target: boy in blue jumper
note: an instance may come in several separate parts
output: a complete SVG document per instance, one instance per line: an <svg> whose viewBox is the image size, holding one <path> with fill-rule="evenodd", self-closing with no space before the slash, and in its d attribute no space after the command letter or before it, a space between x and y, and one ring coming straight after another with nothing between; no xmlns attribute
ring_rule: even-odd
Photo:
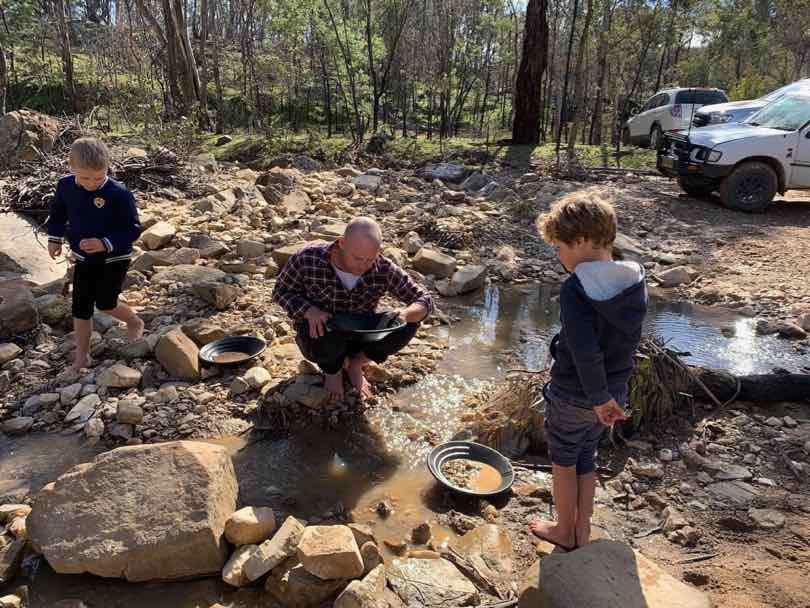
<svg viewBox="0 0 810 608"><path fill-rule="evenodd" d="M104 143L94 138L85 137L75 141L70 150L69 161L72 174L59 180L46 225L48 236L48 249L52 259L61 255L64 237L68 239L71 252L70 256L75 262L73 285L72 308L76 346L74 362L70 369L73 373L91 365L89 351L94 307L126 323L129 337L134 342L142 336L144 324L127 305L117 301L133 254L133 244L142 232L134 197L125 186L109 178L107 173L110 162L110 153Z"/></svg>
<svg viewBox="0 0 810 608"><path fill-rule="evenodd" d="M557 249L559 259L570 275L563 285L560 296L561 331L550 344L553 361L551 380L545 388L545 430L552 462L553 490L557 513L557 522L536 519L530 522L530 529L538 537L568 551L589 543L596 480L595 465L596 450L604 428L626 419L622 405L626 402L634 354L639 344L647 303L644 268L635 262L613 261L612 246L617 230L617 220L613 207L594 193L583 192L566 196L538 221L538 227L544 239Z"/></svg>

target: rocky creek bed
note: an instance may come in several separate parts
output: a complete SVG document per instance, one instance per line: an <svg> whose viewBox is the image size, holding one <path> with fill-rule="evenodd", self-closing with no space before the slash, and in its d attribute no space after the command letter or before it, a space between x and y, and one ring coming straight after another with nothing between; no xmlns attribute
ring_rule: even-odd
<svg viewBox="0 0 810 608"><path fill-rule="evenodd" d="M554 287L563 277L551 251L534 234L531 219L561 195L584 187L601 188L614 199L622 214L621 253L642 260L664 293L734 309L703 309L662 300L652 308L647 330L673 340L688 361L748 374L778 368L807 371L807 284L784 281L787 266L760 274L766 289L754 294L732 248L749 251L768 236L780 243L806 228L786 203L761 223L671 195L664 181L628 175L590 183L556 179L525 168L501 167L493 176L474 174L463 185L441 180L449 169L323 169L301 161L263 173L217 165L202 157L193 195L171 187L138 194L146 230L124 296L148 323L141 342L129 345L115 321L98 314L93 341L97 365L78 377L60 376L72 347L62 281L34 285L7 263L0 289L0 389L4 455L0 464L0 501L24 506L3 508L2 565L15 573L25 554L21 577L2 576L5 593L27 584L31 606L166 606L330 605L375 607L481 605L511 598L536 606L542 558L546 598L580 580L583 563L623 562L623 592L646 581L648 606L665 606L675 592L690 606L793 606L808 601L801 576L809 545L806 474L810 435L808 405L736 403L722 410L702 405L602 456L614 473L604 479L596 500L600 535L616 539L567 556L555 555L525 531L529 515L551 513L550 477L531 458L519 465L513 493L490 501L467 500L438 489L420 465L430 447L457 434L463 419L503 381L509 369L541 369L556 320ZM443 298L434 320L392 364L368 370L379 399L361 406L353 399L331 407L315 368L300 358L284 315L269 302L276 274L289 255L310 239L333 239L357 212L381 218L390 255ZM244 367L200 368L198 348L229 333L259 335L270 343L263 357ZM220 581L123 583L55 570L145 581L217 573ZM98 453L42 495L39 489ZM604 598L608 582L598 577L589 590ZM120 516L110 518L105 506L115 504ZM718 236L702 238L710 221ZM34 558L34 545L48 559Z"/></svg>

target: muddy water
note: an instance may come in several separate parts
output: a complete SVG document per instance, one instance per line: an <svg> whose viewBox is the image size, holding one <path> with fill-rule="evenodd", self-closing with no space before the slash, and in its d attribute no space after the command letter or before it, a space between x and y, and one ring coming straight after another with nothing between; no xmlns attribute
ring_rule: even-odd
<svg viewBox="0 0 810 608"><path fill-rule="evenodd" d="M281 441L262 440L261 436L215 440L230 449L240 488L239 505L271 506L282 517L290 513L313 522L347 513L356 521L374 526L381 540L400 541L420 522L431 521L435 536L441 539L452 535L434 522L442 497L423 463L432 442L450 439L454 435L466 392L503 377L511 368L537 369L544 365L548 341L557 328L559 311L551 290L527 288L504 290L493 289L460 301L452 312L458 320L451 327L437 330L449 340L450 349L434 374L398 394L390 404L372 410L364 420L337 431L314 431ZM752 320L713 310L664 302L652 302L646 329L670 341L670 347L693 353L687 361L743 373L767 372L774 366L797 370L803 358L788 341L754 336ZM34 608L49 606L64 598L82 598L89 607L205 608L218 601L233 608L263 606L267 600L256 590L235 592L217 580L136 585L84 576L54 575L45 562L32 563L16 584L29 583ZM15 440L0 440L0 501L15 500L15 494L34 491L77 463L91 459L95 452L76 437L31 435ZM377 512L381 502L390 513L384 518Z"/></svg>
<svg viewBox="0 0 810 608"><path fill-rule="evenodd" d="M8 255L28 273L25 277L37 283L45 283L55 280L64 276L66 267L64 262L60 263L50 259L47 250L47 236L40 234L38 241L33 230L37 224L19 215L11 213L0 213L0 250Z"/></svg>

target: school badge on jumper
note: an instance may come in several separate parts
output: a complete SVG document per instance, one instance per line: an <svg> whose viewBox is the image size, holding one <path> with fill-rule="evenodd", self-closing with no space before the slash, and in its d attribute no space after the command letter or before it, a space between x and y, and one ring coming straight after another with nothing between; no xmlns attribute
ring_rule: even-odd
<svg viewBox="0 0 810 608"><path fill-rule="evenodd" d="M105 199L101 197L95 197L94 202L95 206L100 209L101 208L105 205Z"/></svg>

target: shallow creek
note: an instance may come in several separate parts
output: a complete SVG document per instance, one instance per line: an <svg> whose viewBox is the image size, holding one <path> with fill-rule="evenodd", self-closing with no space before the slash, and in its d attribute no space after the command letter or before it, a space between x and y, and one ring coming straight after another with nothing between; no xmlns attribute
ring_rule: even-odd
<svg viewBox="0 0 810 608"><path fill-rule="evenodd" d="M548 340L557 331L559 311L553 293L541 287L494 289L460 300L451 313L458 321L437 331L449 340L450 347L435 373L394 396L392 405L373 409L350 428L329 431L315 430L278 441L234 437L210 440L229 448L239 482L241 505L271 506L282 516L289 514L312 521L347 513L357 522L373 524L380 539L402 540L416 524L434 519L430 505L442 499L423 462L431 444L421 438L427 429L439 440L448 440L456 431L464 394L504 377L510 369L541 369L545 363ZM754 321L730 312L653 299L645 329L667 341L672 349L691 352L684 361L742 374L768 372L775 366L797 372L804 357L789 341L754 335ZM90 607L206 608L217 601L235 607L265 606L266 598L257 590L233 591L216 578L170 583L131 584L88 576L55 575L43 560L29 560L15 585L28 584L33 608L43 608L65 598L81 599ZM87 447L78 436L32 434L21 438L0 439L0 499L36 490L74 465L91 459L98 448ZM379 502L386 502L393 512L384 520L376 513ZM452 532L433 525L435 536L452 537Z"/></svg>

